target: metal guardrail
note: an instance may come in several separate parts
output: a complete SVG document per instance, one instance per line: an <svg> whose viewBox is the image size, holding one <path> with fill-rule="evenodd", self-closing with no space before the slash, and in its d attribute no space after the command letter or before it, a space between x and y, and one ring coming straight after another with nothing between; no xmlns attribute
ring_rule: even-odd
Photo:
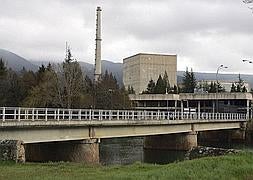
<svg viewBox="0 0 253 180"><path fill-rule="evenodd" d="M45 108L33 108L11 107L0 107L0 121L4 122L7 121L67 121L65 120L72 121L77 121L75 120L84 121L94 120L97 121L110 120L114 121L119 120L221 120L238 120L247 119L246 114L230 113L183 113L179 111L175 112L161 111L149 111L127 110L107 110L85 109L67 109Z"/></svg>

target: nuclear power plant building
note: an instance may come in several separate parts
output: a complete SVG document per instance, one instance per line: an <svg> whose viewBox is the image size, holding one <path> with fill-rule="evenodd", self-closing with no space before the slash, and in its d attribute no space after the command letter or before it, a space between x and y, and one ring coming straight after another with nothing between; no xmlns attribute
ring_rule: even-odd
<svg viewBox="0 0 253 180"><path fill-rule="evenodd" d="M127 88L132 86L134 90L136 94L137 94L141 93L147 89L148 82L152 79L155 83L160 75L164 76L165 70L167 73L170 85L171 86L173 86L177 84L177 79L176 75L177 69L177 55L172 55L152 54L140 53L123 59L123 80L124 86Z"/></svg>

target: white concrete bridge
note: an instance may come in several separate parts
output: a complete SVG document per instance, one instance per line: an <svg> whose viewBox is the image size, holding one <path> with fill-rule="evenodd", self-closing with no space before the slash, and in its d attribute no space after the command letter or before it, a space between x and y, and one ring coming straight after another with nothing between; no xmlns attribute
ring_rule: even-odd
<svg viewBox="0 0 253 180"><path fill-rule="evenodd" d="M21 140L25 143L51 142L58 141L83 140L88 139L94 139L120 137L143 136L168 134L193 132L213 130L232 129L241 129L247 119L246 114L224 113L192 113L157 111L116 110L104 110L82 109L64 109L42 108L0 107L0 139L4 139Z"/></svg>
<svg viewBox="0 0 253 180"><path fill-rule="evenodd" d="M191 148L197 146L197 137L198 132L203 133L214 130L236 130L245 129L245 125L248 118L247 114L223 113L208 113L175 111L171 112L165 111L147 111L125 110L104 110L82 109L64 109L42 108L3 107L2 107L0 109L0 153L0 160L8 158L17 161L68 161L92 163L99 163L99 143L101 138L144 136L144 148L158 148L178 150L186 150ZM230 131L226 131L230 136ZM222 136L226 135L225 131Z"/></svg>

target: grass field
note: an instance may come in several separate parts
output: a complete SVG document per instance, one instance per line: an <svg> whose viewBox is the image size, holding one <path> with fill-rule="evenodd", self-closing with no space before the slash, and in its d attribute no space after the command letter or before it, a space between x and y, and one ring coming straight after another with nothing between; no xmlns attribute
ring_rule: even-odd
<svg viewBox="0 0 253 180"><path fill-rule="evenodd" d="M216 157L212 157L174 163L166 165L156 165L136 163L132 165L124 166L89 166L81 164L69 163L33 163L17 164L10 162L0 162L0 179L7 180L17 179L20 180L53 179L55 180L78 179L92 179L96 180L103 179L125 179L129 180L144 179L142 180L151 179L199 179L203 180L208 179L224 179L228 180L235 179L253 179L253 153L247 152L235 155L231 155Z"/></svg>

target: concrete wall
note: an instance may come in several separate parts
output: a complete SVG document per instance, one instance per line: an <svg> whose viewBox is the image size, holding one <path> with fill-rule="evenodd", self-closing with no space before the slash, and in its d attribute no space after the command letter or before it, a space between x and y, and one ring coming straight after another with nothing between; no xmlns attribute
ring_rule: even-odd
<svg viewBox="0 0 253 180"><path fill-rule="evenodd" d="M150 54L145 54L141 53L124 59L123 62L123 82L126 88L129 86L132 86L137 94L140 93L146 89L149 81L152 79L156 82L159 76L160 75L164 75L165 71L167 72L169 81L171 86L173 86L177 84L177 79L176 75L177 69L177 57L176 55L172 55Z"/></svg>

